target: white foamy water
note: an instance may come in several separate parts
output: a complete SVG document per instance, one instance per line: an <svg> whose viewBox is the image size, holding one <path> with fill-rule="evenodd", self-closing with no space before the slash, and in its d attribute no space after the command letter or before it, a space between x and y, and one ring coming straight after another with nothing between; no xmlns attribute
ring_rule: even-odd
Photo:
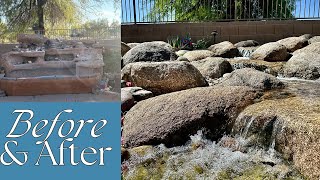
<svg viewBox="0 0 320 180"><path fill-rule="evenodd" d="M233 147L245 145L246 140L241 137L234 138L226 136L218 143L208 140L203 137L202 131L200 131L195 135L190 137L191 140L184 146L170 148L166 148L163 144L150 149L143 155L136 154L132 153L131 158L122 164L128 169L124 174L125 179L141 179L141 174L143 171L143 179L217 179L226 174L230 178L240 176L251 170L264 173L268 176L278 179L283 179L296 173L289 165L288 165L275 153L271 155L267 151L253 147L248 148L244 151L238 151L233 148L225 147L231 144Z"/></svg>
<svg viewBox="0 0 320 180"><path fill-rule="evenodd" d="M288 78L289 77L284 77L280 75L281 76L277 76L278 79L282 81L296 81L307 82L316 83L320 83L320 80L313 80L301 79L296 77L292 77Z"/></svg>

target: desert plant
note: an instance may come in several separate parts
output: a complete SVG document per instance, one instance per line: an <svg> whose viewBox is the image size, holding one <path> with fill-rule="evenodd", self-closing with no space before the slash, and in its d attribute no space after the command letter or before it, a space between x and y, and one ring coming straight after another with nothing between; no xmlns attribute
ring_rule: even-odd
<svg viewBox="0 0 320 180"><path fill-rule="evenodd" d="M192 49L193 47L192 48L192 43L191 38L189 33L186 33L188 34L184 37L174 36L172 36L168 38L168 42L173 48L178 49Z"/></svg>
<svg viewBox="0 0 320 180"><path fill-rule="evenodd" d="M211 39L210 37L206 37L204 38L203 38L197 41L194 45L194 49L207 49L210 45Z"/></svg>

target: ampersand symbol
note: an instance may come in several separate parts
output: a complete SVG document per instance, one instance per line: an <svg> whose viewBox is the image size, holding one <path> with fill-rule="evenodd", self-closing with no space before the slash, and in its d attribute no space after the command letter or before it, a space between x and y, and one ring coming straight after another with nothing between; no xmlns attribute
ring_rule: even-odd
<svg viewBox="0 0 320 180"><path fill-rule="evenodd" d="M11 151L9 147L8 146L9 143L14 143L17 147L18 145L19 144L15 141L9 141L5 143L5 152L2 153L0 157L1 163L4 165L8 166L10 165L14 162L19 165L21 166L25 164L27 162L28 158L27 154L29 153L27 152L16 152L16 154L24 154L24 162L19 161ZM10 162L6 162L4 158L4 157L6 154L10 157L12 161Z"/></svg>

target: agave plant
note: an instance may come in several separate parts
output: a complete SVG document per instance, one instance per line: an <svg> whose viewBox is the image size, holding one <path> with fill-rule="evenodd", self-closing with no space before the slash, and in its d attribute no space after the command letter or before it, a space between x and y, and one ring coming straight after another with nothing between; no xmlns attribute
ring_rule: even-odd
<svg viewBox="0 0 320 180"><path fill-rule="evenodd" d="M192 49L192 43L191 38L189 32L185 37L173 36L168 38L168 42L171 46L177 50L184 49Z"/></svg>

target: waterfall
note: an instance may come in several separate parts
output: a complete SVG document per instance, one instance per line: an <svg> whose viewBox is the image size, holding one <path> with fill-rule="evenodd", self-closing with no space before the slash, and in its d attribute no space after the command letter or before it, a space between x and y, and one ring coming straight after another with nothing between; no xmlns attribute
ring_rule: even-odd
<svg viewBox="0 0 320 180"><path fill-rule="evenodd" d="M246 121L246 125L242 132L240 136L244 138L246 138L249 130L254 120L254 119L252 116L247 123Z"/></svg>

